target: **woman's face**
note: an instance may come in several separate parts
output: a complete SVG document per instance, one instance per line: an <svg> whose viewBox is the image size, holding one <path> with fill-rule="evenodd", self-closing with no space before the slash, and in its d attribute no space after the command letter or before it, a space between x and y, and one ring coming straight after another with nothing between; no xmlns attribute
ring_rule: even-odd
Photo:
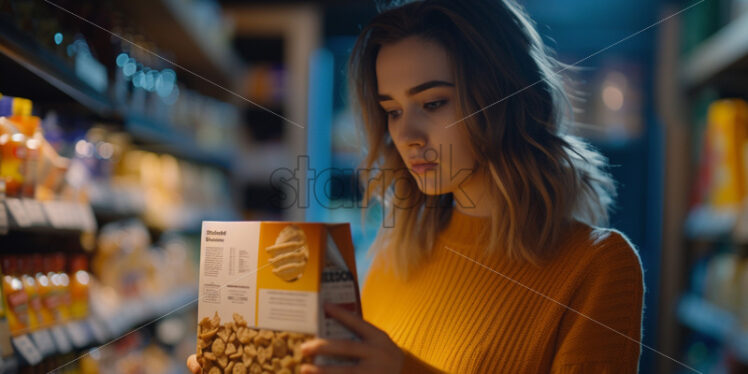
<svg viewBox="0 0 748 374"><path fill-rule="evenodd" d="M462 122L454 124L460 119L458 113L457 93L447 53L441 45L418 37L409 37L395 43L382 46L376 59L376 70L379 104L386 113L388 129L395 146L422 192L429 195L436 195L453 192L457 198L475 188L470 186L476 178L468 178L474 173L475 159L471 152L467 129ZM427 162L427 166L416 166Z"/></svg>

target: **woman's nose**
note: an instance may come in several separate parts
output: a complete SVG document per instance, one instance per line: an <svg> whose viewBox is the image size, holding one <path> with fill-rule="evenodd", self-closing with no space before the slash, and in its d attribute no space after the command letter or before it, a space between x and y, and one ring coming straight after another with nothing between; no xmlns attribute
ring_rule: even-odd
<svg viewBox="0 0 748 374"><path fill-rule="evenodd" d="M426 137L426 133L422 128L422 121L419 120L416 115L403 114L400 125L400 130L399 134L400 142L406 146L416 146L421 147L425 145L427 140Z"/></svg>

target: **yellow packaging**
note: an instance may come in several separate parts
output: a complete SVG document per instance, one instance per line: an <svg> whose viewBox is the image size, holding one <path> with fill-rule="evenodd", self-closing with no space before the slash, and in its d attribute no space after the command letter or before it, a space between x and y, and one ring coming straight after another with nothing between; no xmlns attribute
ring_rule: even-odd
<svg viewBox="0 0 748 374"><path fill-rule="evenodd" d="M273 372L292 372L303 360L299 348L302 342L314 336L330 339L358 339L353 333L322 311L325 303L334 303L360 315L361 311L354 253L349 224L334 224L295 222L203 222L201 237L197 354L204 373L225 372L229 366L240 372L268 371ZM331 358L317 357L317 363L332 363Z"/></svg>
<svg viewBox="0 0 748 374"><path fill-rule="evenodd" d="M710 203L717 209L735 209L740 205L746 194L745 178L744 173L746 158L748 150L748 105L745 101L738 99L724 99L716 101L709 106L708 114L706 136L711 145L713 166L711 184Z"/></svg>

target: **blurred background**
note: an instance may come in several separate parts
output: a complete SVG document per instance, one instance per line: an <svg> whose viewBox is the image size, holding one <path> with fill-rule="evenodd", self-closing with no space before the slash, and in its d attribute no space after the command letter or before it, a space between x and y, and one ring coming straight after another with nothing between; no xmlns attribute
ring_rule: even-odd
<svg viewBox="0 0 748 374"><path fill-rule="evenodd" d="M3 279L3 308L0 321L1 372L126 373L184 373L184 358L194 350L200 225L201 220L299 220L351 222L361 280L369 267L365 254L382 220L375 206L361 223L361 189L354 176L361 148L346 91L345 64L358 32L376 13L374 0L262 1L208 0L68 1L0 0L0 191L0 251ZM677 360L703 373L748 373L748 206L748 103L748 0L658 1L632 0L520 0L561 61L583 68L570 76L583 94L578 102L579 133L607 155L621 192L610 225L626 233L641 253L646 289L641 373L693 373Z"/></svg>

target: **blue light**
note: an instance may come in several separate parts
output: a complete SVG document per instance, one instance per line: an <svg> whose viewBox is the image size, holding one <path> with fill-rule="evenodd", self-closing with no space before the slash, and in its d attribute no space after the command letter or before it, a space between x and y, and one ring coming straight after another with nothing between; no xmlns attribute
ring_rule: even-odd
<svg viewBox="0 0 748 374"><path fill-rule="evenodd" d="M169 96L172 92L175 87L176 74L173 70L169 69L164 69L157 76L155 84L155 89L157 93L160 97L165 98Z"/></svg>
<svg viewBox="0 0 748 374"><path fill-rule="evenodd" d="M132 58L131 58L124 64L123 69L123 73L128 77L132 75L136 72L137 68L136 61Z"/></svg>
<svg viewBox="0 0 748 374"><path fill-rule="evenodd" d="M116 65L121 68L125 66L129 59L129 57L127 53L120 53L116 58Z"/></svg>
<svg viewBox="0 0 748 374"><path fill-rule="evenodd" d="M143 83L141 79L145 78L144 77L144 75L143 71L138 71L135 75L132 80L134 87L138 87L138 88L142 87Z"/></svg>
<svg viewBox="0 0 748 374"><path fill-rule="evenodd" d="M144 79L143 87L147 90L151 92L153 92L155 88L155 82L156 78L155 75L159 73L158 72L154 70L150 70L145 74Z"/></svg>
<svg viewBox="0 0 748 374"><path fill-rule="evenodd" d="M56 45L60 45L62 43L63 39L63 35L59 32L58 32L54 34L54 41Z"/></svg>

